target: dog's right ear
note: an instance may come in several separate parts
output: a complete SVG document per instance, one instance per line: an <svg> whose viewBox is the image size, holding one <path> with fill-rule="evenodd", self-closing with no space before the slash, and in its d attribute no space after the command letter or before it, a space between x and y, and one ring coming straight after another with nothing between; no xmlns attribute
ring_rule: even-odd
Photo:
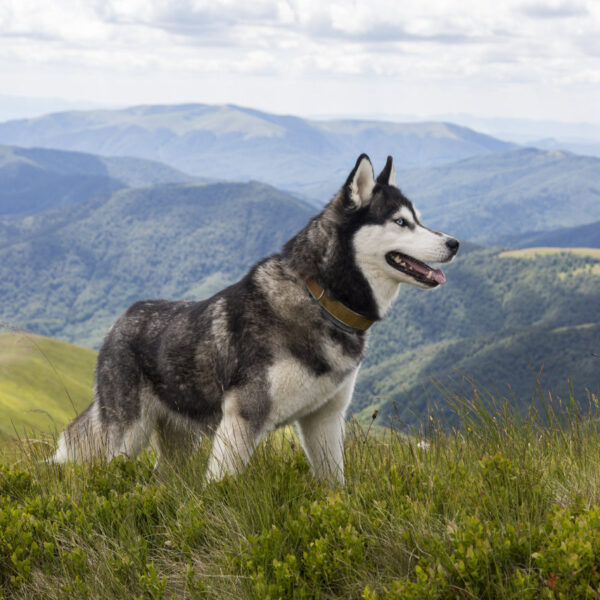
<svg viewBox="0 0 600 600"><path fill-rule="evenodd" d="M354 168L348 177L342 192L342 197L344 208L348 211L352 211L357 210L365 206L370 202L375 184L373 167L369 157L365 154L361 154L358 159Z"/></svg>
<svg viewBox="0 0 600 600"><path fill-rule="evenodd" d="M395 171L393 164L393 160L391 156L388 156L385 167L379 175L376 180L378 184L383 185L396 186Z"/></svg>

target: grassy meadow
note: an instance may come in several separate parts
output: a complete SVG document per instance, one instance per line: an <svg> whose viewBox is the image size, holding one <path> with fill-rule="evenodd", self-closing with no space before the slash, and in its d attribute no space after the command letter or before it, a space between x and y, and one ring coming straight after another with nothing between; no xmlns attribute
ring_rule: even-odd
<svg viewBox="0 0 600 600"><path fill-rule="evenodd" d="M53 339L17 331L0 333L0 441L22 436L34 436L40 433L55 432L60 430L90 403L92 395L93 373L97 352Z"/></svg>
<svg viewBox="0 0 600 600"><path fill-rule="evenodd" d="M261 444L246 470L219 483L204 484L203 474L209 451L208 439L191 460L154 472L151 450L136 461L121 459L82 466L53 466L42 462L48 451L46 444L26 443L0 461L0 598L33 598L262 599L315 598L409 599L446 598L598 598L600 589L600 459L598 398L591 395L584 413L569 401L544 396L523 417L471 387L467 395L447 397L462 425L447 431L432 417L409 437L373 425L370 429L353 421L349 423L346 444L347 485L341 489L313 479L296 439L289 430L278 431Z"/></svg>
<svg viewBox="0 0 600 600"><path fill-rule="evenodd" d="M589 248L575 247L571 248L553 247L534 247L530 248L526 248L503 251L497 255L501 258L506 257L515 258L532 259L541 256L546 256L560 254L569 254L581 257L588 257L594 259L600 259L600 249L596 248Z"/></svg>

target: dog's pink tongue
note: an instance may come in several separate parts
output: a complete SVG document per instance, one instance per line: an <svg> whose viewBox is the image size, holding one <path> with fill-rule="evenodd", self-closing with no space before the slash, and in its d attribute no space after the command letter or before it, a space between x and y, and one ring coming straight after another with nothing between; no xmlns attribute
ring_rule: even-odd
<svg viewBox="0 0 600 600"><path fill-rule="evenodd" d="M446 281L446 277L442 270L440 269L433 269L432 272L433 279L439 284L444 284Z"/></svg>
<svg viewBox="0 0 600 600"><path fill-rule="evenodd" d="M441 269L433 269L421 263L414 262L410 260L408 261L412 269L418 272L423 275L428 276L431 274L431 278L437 283L441 285L445 283L446 279L445 275Z"/></svg>

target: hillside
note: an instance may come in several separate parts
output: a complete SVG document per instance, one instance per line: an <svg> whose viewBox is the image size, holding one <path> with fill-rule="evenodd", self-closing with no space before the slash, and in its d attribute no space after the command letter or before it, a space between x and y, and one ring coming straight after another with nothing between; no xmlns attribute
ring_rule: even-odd
<svg viewBox="0 0 600 600"><path fill-rule="evenodd" d="M488 243L504 237L524 233L589 224L600 219L600 158L578 156L566 152L546 151L528 148L472 158L443 166L405 171L397 174L398 185L422 211L425 222L463 239Z"/></svg>
<svg viewBox="0 0 600 600"><path fill-rule="evenodd" d="M32 119L12 121L0 124L0 143L65 149L115 156L134 156L161 161L191 174L229 180L258 180L300 193L323 203L334 193L360 153L367 152L377 164L382 166L388 153L394 155L398 165L406 168L441 164L472 156L507 150L515 146L466 128L446 123L389 123L373 121L314 121L292 116L276 115L234 105L187 104L164 106L138 106L120 110L75 111L52 114Z"/></svg>
<svg viewBox="0 0 600 600"><path fill-rule="evenodd" d="M449 340L470 338L533 326L550 327L573 326L600 321L600 257L597 249L576 251L561 249L549 249L541 254L530 249L525 255L489 248L466 245L460 252L456 260L443 268L448 282L441 288L431 291L420 290L410 286L402 286L397 299L383 322L374 326L374 338L365 363L369 365L391 354L401 352L426 344Z"/></svg>
<svg viewBox="0 0 600 600"><path fill-rule="evenodd" d="M117 191L108 198L10 221L11 237L0 250L0 321L87 346L98 346L111 323L128 305L141 298L203 298L237 279L258 259L277 250L308 221L314 210L299 200L262 183L241 184L175 184Z"/></svg>
<svg viewBox="0 0 600 600"><path fill-rule="evenodd" d="M96 356L94 351L49 338L16 332L18 333L0 333L0 441L20 436L34 436L42 432L56 433L91 401L93 372Z"/></svg>
<svg viewBox="0 0 600 600"><path fill-rule="evenodd" d="M367 409L363 415L368 416L374 397L384 417L394 416L404 423L414 423L429 407L437 406L437 416L448 414L447 395L430 382L432 377L444 386L453 381L451 388L460 392L463 375L519 407L527 407L536 387L536 375L542 368L541 387L566 397L571 377L577 400L587 402L586 388L597 394L600 390L600 359L591 355L600 353L600 250L532 249L506 252L490 249L467 248L468 252L445 269L448 281L444 288L430 293L403 287L388 319L374 326L374 333L357 388L355 410Z"/></svg>
<svg viewBox="0 0 600 600"><path fill-rule="evenodd" d="M594 356L600 352L600 322L553 328L545 326L527 327L469 338L423 345L411 351L390 355L384 362L363 369L357 388L354 410L367 420L375 407L379 409L382 422L400 427L419 423L428 410L447 424L451 424L452 412L449 401L456 394L468 393L474 386L486 400L491 392L495 398L508 400L513 407L523 411L536 399L550 391L555 399L568 399L570 390L581 404L586 405L589 398L587 391L596 394L600 393L600 359Z"/></svg>
<svg viewBox="0 0 600 600"><path fill-rule="evenodd" d="M141 187L170 182L188 182L193 178L159 162L127 157L102 157L91 154L36 148L27 149L18 147L0 146L0 215L29 214L80 203L99 197L106 197L116 190L128 187Z"/></svg>

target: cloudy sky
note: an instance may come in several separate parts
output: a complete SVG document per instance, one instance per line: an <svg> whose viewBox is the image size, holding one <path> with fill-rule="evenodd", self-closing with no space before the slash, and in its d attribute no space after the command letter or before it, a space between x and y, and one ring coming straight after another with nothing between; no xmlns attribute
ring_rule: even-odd
<svg viewBox="0 0 600 600"><path fill-rule="evenodd" d="M463 112L477 115L600 122L600 0L422 0L418 3L381 0L342 1L314 0L51 0L0 0L0 95L58 97L109 105L188 102L235 103L276 112L300 114L423 115Z"/></svg>

